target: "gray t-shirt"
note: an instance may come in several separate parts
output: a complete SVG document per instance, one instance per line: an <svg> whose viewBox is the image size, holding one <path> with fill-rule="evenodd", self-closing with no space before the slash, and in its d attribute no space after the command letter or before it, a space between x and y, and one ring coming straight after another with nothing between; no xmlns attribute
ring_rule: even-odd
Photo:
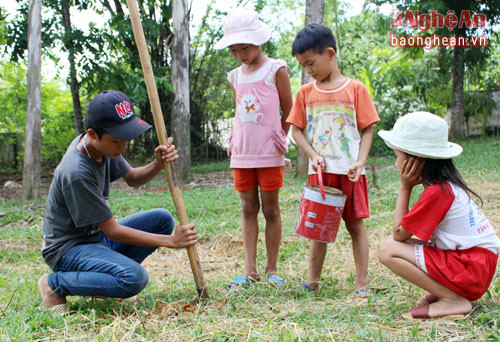
<svg viewBox="0 0 500 342"><path fill-rule="evenodd" d="M53 269L58 261L66 251L76 244L98 242L101 238L101 231L97 224L110 219L113 215L108 205L109 191L110 182L122 177L132 168L122 156L112 159L104 156L102 162L95 161L75 148L82 136L81 134L72 142L55 171L47 199L43 231L45 243L42 254L47 264Z"/></svg>

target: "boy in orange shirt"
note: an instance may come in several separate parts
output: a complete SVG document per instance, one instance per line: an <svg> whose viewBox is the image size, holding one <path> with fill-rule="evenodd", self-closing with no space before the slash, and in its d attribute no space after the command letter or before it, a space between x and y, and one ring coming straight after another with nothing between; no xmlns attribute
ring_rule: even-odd
<svg viewBox="0 0 500 342"><path fill-rule="evenodd" d="M310 24L297 33L292 48L292 53L314 81L302 86L298 92L293 107L287 120L292 125L292 137L309 158L309 185L318 184L317 167L322 168L324 185L340 189L347 196L342 218L352 239L352 245L356 270L355 294L369 294L367 277L368 269L368 241L366 229L363 219L369 217L368 190L364 167L371 147L373 132L372 125L380 120L366 87L360 82L343 76L338 67L336 59L336 42L331 30L325 26L317 24ZM307 290L318 290L321 273L328 244L317 241L311 241L309 263L309 282L301 285Z"/></svg>

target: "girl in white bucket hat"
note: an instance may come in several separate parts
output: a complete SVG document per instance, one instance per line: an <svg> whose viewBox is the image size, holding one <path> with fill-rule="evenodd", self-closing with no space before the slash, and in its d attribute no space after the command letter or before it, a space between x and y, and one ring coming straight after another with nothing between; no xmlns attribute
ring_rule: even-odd
<svg viewBox="0 0 500 342"><path fill-rule="evenodd" d="M416 302L418 306L402 316L407 319L420 319L440 317L458 319L472 310L471 302L480 298L487 290L495 273L500 243L491 224L470 197L471 194L481 198L468 187L453 164L452 159L463 151L460 146L448 141L448 126L442 118L428 112L416 112L405 115L397 120L392 131L380 131L379 135L396 154L396 165L400 174L400 185L393 223L393 236L382 243L379 252L379 260L392 271L428 292ZM414 206L409 210L409 201L412 189L419 184L423 184L424 191ZM418 239L412 238L414 234Z"/></svg>
<svg viewBox="0 0 500 342"><path fill-rule="evenodd" d="M238 8L225 17L223 38L214 46L218 49L227 47L234 58L241 62L241 66L229 72L227 77L235 97L236 107L228 151L231 158L230 166L233 170L234 186L239 193L242 206L242 219L243 245L245 256L245 272L237 276L228 286L229 291L238 286L246 286L259 276L256 264L256 256L258 237L258 213L262 202L262 209L266 223L265 228L267 259L265 274L267 282L282 287L286 280L278 275L277 262L282 230L279 201L279 190L284 184L284 155L287 151L287 135L289 127L286 121L292 105L292 97L287 65L284 61L269 58L262 53L260 46L270 39L271 32L267 25L260 21L256 12L250 8Z"/></svg>

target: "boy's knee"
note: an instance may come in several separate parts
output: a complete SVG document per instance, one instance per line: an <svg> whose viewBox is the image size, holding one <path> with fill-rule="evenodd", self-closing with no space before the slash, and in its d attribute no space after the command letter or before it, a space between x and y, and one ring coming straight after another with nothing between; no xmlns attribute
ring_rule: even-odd
<svg viewBox="0 0 500 342"><path fill-rule="evenodd" d="M159 225L162 229L158 233L162 234L171 235L174 229L175 225L175 221L172 215L168 210L161 208L156 208L158 209L153 209L154 213L154 214L157 218Z"/></svg>
<svg viewBox="0 0 500 342"><path fill-rule="evenodd" d="M264 216L266 220L274 220L280 217L280 212L279 207L273 206L265 206L263 205L262 211Z"/></svg>
<svg viewBox="0 0 500 342"><path fill-rule="evenodd" d="M149 276L147 272L142 266L140 271L136 273L135 279L133 279L131 288L130 289L131 293L130 296L131 297L138 294L139 293L145 288L149 281Z"/></svg>
<svg viewBox="0 0 500 342"><path fill-rule="evenodd" d="M139 264L137 264L136 267L131 268L128 272L127 277L122 279L123 297L128 298L134 296L138 294L145 288L149 281L149 276L146 270Z"/></svg>
<svg viewBox="0 0 500 342"><path fill-rule="evenodd" d="M346 228L351 236L366 233L366 227L364 223L364 219L360 218L353 221L347 222L345 222L346 226Z"/></svg>

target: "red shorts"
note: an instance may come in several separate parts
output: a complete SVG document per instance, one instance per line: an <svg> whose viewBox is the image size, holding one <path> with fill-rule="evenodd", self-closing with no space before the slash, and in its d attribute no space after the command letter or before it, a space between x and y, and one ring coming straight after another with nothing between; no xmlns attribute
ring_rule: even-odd
<svg viewBox="0 0 500 342"><path fill-rule="evenodd" d="M361 175L357 183L351 182L346 175L342 175L329 173L323 173L323 185L339 189L346 195L346 200L342 217L346 223L362 218L368 218L369 216L368 189L366 175ZM309 185L319 185L317 174L313 174L309 175L308 182Z"/></svg>
<svg viewBox="0 0 500 342"><path fill-rule="evenodd" d="M425 259L425 270L430 277L449 289L463 297L471 301L479 299L488 289L496 270L498 255L487 249L479 247L475 247L464 250L442 250L435 247L421 245L424 251L423 255ZM415 251L417 257L418 251L416 246Z"/></svg>
<svg viewBox="0 0 500 342"><path fill-rule="evenodd" d="M284 169L283 165L278 167L258 168L234 168L233 171L234 188L238 191L245 191L253 188L258 185L261 190L268 191L277 190L284 186Z"/></svg>

